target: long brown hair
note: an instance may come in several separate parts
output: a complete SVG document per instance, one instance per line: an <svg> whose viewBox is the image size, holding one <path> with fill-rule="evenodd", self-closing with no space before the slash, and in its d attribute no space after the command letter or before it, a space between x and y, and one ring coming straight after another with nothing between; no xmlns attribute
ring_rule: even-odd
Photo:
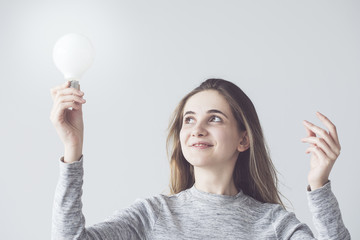
<svg viewBox="0 0 360 240"><path fill-rule="evenodd" d="M246 130L250 141L250 148L243 152L240 152L233 173L233 180L238 191L242 190L246 194L261 202L281 204L283 206L277 186L278 181L275 168L271 160L269 152L255 108L252 102L249 98L238 86L231 82L221 79L212 78L202 82L200 86L196 88L185 96L180 102L176 108L171 119L168 130L167 145L168 156L170 157L170 193L175 194L192 187L195 181L193 166L185 159L182 153L180 142L180 131L182 127L184 106L189 98L197 93L206 90L216 90L226 99L238 124L239 131Z"/></svg>

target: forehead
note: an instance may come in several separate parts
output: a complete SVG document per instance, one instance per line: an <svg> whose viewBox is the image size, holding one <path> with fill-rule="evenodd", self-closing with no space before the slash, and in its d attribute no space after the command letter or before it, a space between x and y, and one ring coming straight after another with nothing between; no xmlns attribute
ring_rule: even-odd
<svg viewBox="0 0 360 240"><path fill-rule="evenodd" d="M200 112L205 112L209 110L210 109L215 109L223 111L225 113L231 113L231 110L229 105L225 98L217 91L215 90L204 90L194 95L188 99L184 107L184 112L189 111L194 111L195 113Z"/></svg>

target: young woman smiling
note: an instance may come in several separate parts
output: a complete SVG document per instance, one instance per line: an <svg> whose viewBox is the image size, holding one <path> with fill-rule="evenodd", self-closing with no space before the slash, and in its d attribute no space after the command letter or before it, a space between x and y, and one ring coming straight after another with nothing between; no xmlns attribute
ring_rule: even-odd
<svg viewBox="0 0 360 240"><path fill-rule="evenodd" d="M221 79L208 79L184 97L175 110L169 128L167 144L171 170L170 189L170 196L161 194L137 201L127 208L119 211L101 223L85 228L85 220L82 213L81 202L83 167L84 158L82 154L83 131L82 106L85 102L82 91L70 88L68 83L51 89L54 102L51 119L65 147L64 157L60 159L60 176L55 195L52 234L52 239L314 239L313 234L307 225L300 222L293 213L286 211L278 192L276 172L270 157L255 108L251 101L239 87L228 81ZM350 235L343 223L337 200L331 190L329 174L340 152L340 146L335 126L323 114L316 114L329 130L329 132L309 122L303 121L308 136L301 140L311 145L306 152L311 153L308 192L308 201L318 233L319 239L350 239Z"/></svg>

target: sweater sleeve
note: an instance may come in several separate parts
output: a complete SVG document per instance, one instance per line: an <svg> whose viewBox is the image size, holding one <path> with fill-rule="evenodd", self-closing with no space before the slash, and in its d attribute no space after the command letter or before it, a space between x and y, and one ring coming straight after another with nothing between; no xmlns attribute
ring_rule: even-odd
<svg viewBox="0 0 360 240"><path fill-rule="evenodd" d="M314 224L318 233L318 239L325 240L350 240L350 235L343 223L338 203L335 196L332 192L330 181L321 188L307 193L309 207L313 217ZM274 228L276 233L277 239L290 239L294 240L299 239L315 239L309 227L305 224L300 222L296 217L294 213L286 211L281 207L279 206L273 210Z"/></svg>
<svg viewBox="0 0 360 240"><path fill-rule="evenodd" d="M71 163L64 163L61 157L60 166L60 175L56 189L53 207L52 228L52 239L132 239L146 239L151 232L156 220L160 208L161 202L158 198L154 197L153 198L136 200L134 204L127 208L116 212L104 221L89 227L85 228L85 219L82 210L82 202L81 202L83 178L83 155L79 161Z"/></svg>
<svg viewBox="0 0 360 240"><path fill-rule="evenodd" d="M331 183L330 181L322 187L313 191L308 191L307 195L309 207L313 217L313 221L318 233L318 239L331 239L344 240L351 239L350 234L343 222L339 205L335 196L331 190Z"/></svg>

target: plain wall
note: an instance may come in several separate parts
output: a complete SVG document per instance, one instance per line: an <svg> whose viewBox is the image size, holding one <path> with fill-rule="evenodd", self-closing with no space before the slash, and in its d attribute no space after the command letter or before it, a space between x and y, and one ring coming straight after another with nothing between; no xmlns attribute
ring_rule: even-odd
<svg viewBox="0 0 360 240"><path fill-rule="evenodd" d="M314 113L319 110L331 119L337 127L342 150L331 174L332 186L341 208L343 219L354 239L360 239L358 198L360 198L359 171L360 91L360 3L356 1L234 1L190 0L115 1L29 1L0 1L0 105L1 109L0 126L1 165L0 170L0 235L2 239L50 239L53 197L58 177L58 162L63 153L63 147L49 119L52 103L50 88L63 83L63 75L55 68L52 58L52 49L57 39L68 32L81 33L90 38L96 50L95 62L80 82L87 101L83 108L85 125L83 207L87 225L98 223L117 210L129 206L137 199L168 192L169 169L165 146L168 122L172 111L183 96L207 78L216 77L232 81L242 88L255 104L274 163L280 174L280 190L291 203L289 210L316 232L307 206L306 191L310 155L304 154L308 145L299 140L307 135L301 121L306 119L324 128Z"/></svg>

